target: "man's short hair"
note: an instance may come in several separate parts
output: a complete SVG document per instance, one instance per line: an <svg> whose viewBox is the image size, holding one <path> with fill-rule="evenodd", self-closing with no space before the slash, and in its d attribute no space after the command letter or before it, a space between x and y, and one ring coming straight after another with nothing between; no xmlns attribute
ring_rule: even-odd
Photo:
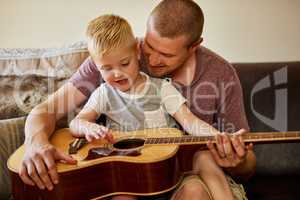
<svg viewBox="0 0 300 200"><path fill-rule="evenodd" d="M102 15L96 18L89 23L87 29L86 34L88 42L88 49L92 57L97 56L102 56L118 48L130 46L135 44L135 39L131 27L127 21L123 18L119 16L110 14L108 15Z"/></svg>
<svg viewBox="0 0 300 200"><path fill-rule="evenodd" d="M174 38L184 35L187 36L187 45L190 45L195 42L199 40L202 34L204 22L204 16L202 11L198 4L191 0L163 0L154 8L150 15L148 22L148 24L150 19L155 30L159 33L161 37Z"/></svg>

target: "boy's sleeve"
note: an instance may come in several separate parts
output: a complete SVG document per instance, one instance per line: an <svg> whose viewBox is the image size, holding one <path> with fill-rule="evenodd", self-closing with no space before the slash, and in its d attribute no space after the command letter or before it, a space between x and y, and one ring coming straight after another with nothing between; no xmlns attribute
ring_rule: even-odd
<svg viewBox="0 0 300 200"><path fill-rule="evenodd" d="M171 115L173 115L179 110L180 106L186 102L186 100L176 88L172 85L171 81L164 80L162 84L161 92L162 104L165 110Z"/></svg>
<svg viewBox="0 0 300 200"><path fill-rule="evenodd" d="M96 89L92 94L86 104L85 104L83 109L89 108L95 110L99 115L102 114L106 114L108 110L108 101L105 87L103 86L105 85L102 85Z"/></svg>

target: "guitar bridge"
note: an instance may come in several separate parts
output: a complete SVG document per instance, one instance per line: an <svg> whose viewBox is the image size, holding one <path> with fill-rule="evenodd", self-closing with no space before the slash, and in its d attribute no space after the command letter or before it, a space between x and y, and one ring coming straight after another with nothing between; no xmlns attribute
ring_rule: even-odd
<svg viewBox="0 0 300 200"><path fill-rule="evenodd" d="M72 142L69 145L69 149L68 151L69 155L74 154L76 154L78 151L80 149L86 144L89 142L84 138L78 138L76 139Z"/></svg>

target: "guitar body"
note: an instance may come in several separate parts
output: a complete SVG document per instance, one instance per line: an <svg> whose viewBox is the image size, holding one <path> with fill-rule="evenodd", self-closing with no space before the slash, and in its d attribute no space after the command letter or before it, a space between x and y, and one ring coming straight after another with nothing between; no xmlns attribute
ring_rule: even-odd
<svg viewBox="0 0 300 200"><path fill-rule="evenodd" d="M57 168L60 180L58 185L56 185L52 191L43 190L24 184L19 177L18 173L24 153L24 146L22 146L8 159L8 167L11 173L12 181L13 196L15 200L42 199L47 200L88 199L97 199L119 194L127 194L143 196L152 195L163 193L175 188L181 178L183 173L179 166L179 162L178 155L179 145L145 145L132 149L133 154L119 154L113 154L110 156L102 156L87 160L87 158L91 149L100 147L106 148L109 146L105 140L98 140L82 147L77 153L72 155L79 162L75 165L70 165L57 162ZM179 130L170 128L164 129L151 129L133 132L123 133L114 133L115 140L134 137L135 138L160 137L179 137L183 134ZM52 144L64 152L68 153L69 144L76 139L71 136L69 129L61 129L54 133L50 140Z"/></svg>
<svg viewBox="0 0 300 200"><path fill-rule="evenodd" d="M24 184L19 177L18 173L24 153L24 146L22 146L8 159L8 167L10 171L12 180L12 190L14 200L27 200L31 199L48 200L73 200L98 199L114 195L125 194L144 196L155 195L169 191L176 187L182 178L183 173L192 169L192 159L195 152L206 149L206 141L213 141L215 144L214 136L183 136L181 130L170 128L161 128L157 129L148 129L139 131L123 133L117 132L113 133L114 137L117 142L113 145L108 144L105 140L98 140L78 148L79 140L72 137L70 133L69 129L62 129L55 132L51 138L51 143L59 149L66 153L70 152L74 158L78 161L76 165L69 165L57 162L57 170L59 174L60 180L59 184L55 186L53 191L41 190L35 187ZM300 132L279 132L249 133L243 134L243 138L246 143L252 142L257 144L287 142L300 142Z"/></svg>

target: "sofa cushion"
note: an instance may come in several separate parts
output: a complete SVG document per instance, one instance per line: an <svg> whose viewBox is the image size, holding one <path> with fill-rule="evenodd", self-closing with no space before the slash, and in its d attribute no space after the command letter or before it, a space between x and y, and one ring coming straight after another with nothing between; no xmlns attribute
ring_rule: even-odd
<svg viewBox="0 0 300 200"><path fill-rule="evenodd" d="M19 117L21 118L8 119L4 120L0 120L0 181L0 199L8 199L9 195L10 195L11 183L9 177L7 166L6 164L9 157L24 141L24 133L25 117Z"/></svg>
<svg viewBox="0 0 300 200"><path fill-rule="evenodd" d="M0 119L5 119L27 115L33 107L47 98L47 96L57 90L77 69L80 65L88 56L88 54L85 42L77 42L77 43L60 48L28 49L0 49Z"/></svg>

